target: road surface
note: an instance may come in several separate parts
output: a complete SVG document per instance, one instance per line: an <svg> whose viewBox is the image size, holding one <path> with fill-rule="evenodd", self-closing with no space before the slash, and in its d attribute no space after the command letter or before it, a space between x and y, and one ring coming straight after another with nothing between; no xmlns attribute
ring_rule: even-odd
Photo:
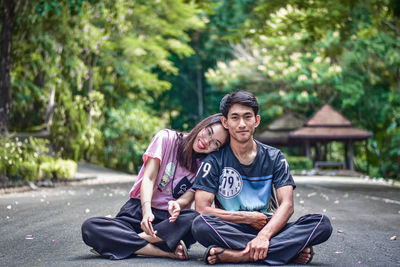
<svg viewBox="0 0 400 267"><path fill-rule="evenodd" d="M128 200L128 193L136 177L119 174L112 178L110 172L103 173L101 168L96 175L104 174L102 179L97 178L85 183L63 186L26 192L0 195L0 266L111 266L177 266L205 266L201 259L205 248L197 243L189 250L190 260L182 262L167 259L147 258L134 258L113 262L97 257L89 252L89 248L82 242L80 229L82 222L89 217L98 216L114 216L122 205ZM400 266L400 187L371 182L359 178L331 177L325 176L313 177L295 176L297 187L294 194L295 212L290 220L294 220L306 213L324 213L330 218L334 229L331 238L325 243L315 247L316 254L310 266ZM255 264L241 264L241 266L259 266Z"/></svg>

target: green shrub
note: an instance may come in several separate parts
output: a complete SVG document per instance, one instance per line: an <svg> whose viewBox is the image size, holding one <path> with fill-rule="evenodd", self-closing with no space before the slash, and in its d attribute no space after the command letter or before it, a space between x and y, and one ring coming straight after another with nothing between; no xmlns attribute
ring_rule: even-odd
<svg viewBox="0 0 400 267"><path fill-rule="evenodd" d="M106 109L107 119L103 129L106 144L105 151L105 163L107 167L132 172L136 172L138 167L142 165L142 156L153 137L156 132L167 126L167 119L163 117L158 117L152 113L135 106L127 102L118 109Z"/></svg>
<svg viewBox="0 0 400 267"><path fill-rule="evenodd" d="M55 177L55 165L54 161L48 161L40 164L39 169L39 177L42 179L51 179Z"/></svg>
<svg viewBox="0 0 400 267"><path fill-rule="evenodd" d="M69 160L57 159L54 164L55 172L55 176L58 178L72 178L74 177L77 170L77 164L75 161L71 160Z"/></svg>
<svg viewBox="0 0 400 267"><path fill-rule="evenodd" d="M287 158L289 165L291 170L310 170L312 167L312 162L309 158L300 156L292 156Z"/></svg>
<svg viewBox="0 0 400 267"><path fill-rule="evenodd" d="M6 171L5 161L4 163L1 159L0 162L0 174L3 174L4 175Z"/></svg>
<svg viewBox="0 0 400 267"><path fill-rule="evenodd" d="M366 173L371 177L382 177L382 172L381 170L382 166L377 167L370 164L368 167L368 162L363 158L358 156L354 157L354 162L356 171Z"/></svg>
<svg viewBox="0 0 400 267"><path fill-rule="evenodd" d="M25 143L20 142L18 139L14 140L13 141L12 136L5 136L7 137L0 136L0 161L1 163L0 170L3 175L15 175L16 169L14 166L17 163L23 161L23 152Z"/></svg>
<svg viewBox="0 0 400 267"><path fill-rule="evenodd" d="M91 101L88 96L74 95L68 90L57 95L57 107L54 114L53 122L51 126L50 136L54 149L59 152L61 157L74 159L76 161L84 159L89 160L96 163L100 163L104 158L104 137L100 129L103 123L102 111L104 103L104 96L99 92L93 90L91 97ZM91 109L92 119L90 126L88 123L88 108L91 102Z"/></svg>
<svg viewBox="0 0 400 267"><path fill-rule="evenodd" d="M55 159L51 158L47 158L47 160L41 163L39 168L40 172L39 176L43 179L64 178L70 178L74 177L77 170L77 164L75 161L71 160Z"/></svg>
<svg viewBox="0 0 400 267"><path fill-rule="evenodd" d="M13 181L20 181L24 180L35 181L46 179L61 178L69 178L74 177L77 169L77 164L71 160L58 159L48 155L49 150L48 146L49 142L48 140L31 137L22 141L10 135L5 137L0 136L0 174L8 177Z"/></svg>
<svg viewBox="0 0 400 267"><path fill-rule="evenodd" d="M23 161L25 162L20 162L14 165L16 168L15 167L16 174L17 174L23 178L25 180L34 180L38 178L39 170L38 166L35 162Z"/></svg>
<svg viewBox="0 0 400 267"><path fill-rule="evenodd" d="M14 138L11 134L5 137L1 135L0 140L0 162L1 162L0 171L3 175L8 175L11 179L13 176L22 177L26 179L33 179L38 177L38 171L39 159L45 155L49 150L48 148L49 140L36 138L31 137L22 141L18 137Z"/></svg>

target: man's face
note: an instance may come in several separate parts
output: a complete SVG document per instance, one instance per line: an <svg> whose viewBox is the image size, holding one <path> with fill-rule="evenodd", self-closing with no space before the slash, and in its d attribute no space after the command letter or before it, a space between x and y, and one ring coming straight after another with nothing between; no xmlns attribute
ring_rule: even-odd
<svg viewBox="0 0 400 267"><path fill-rule="evenodd" d="M222 122L225 128L229 130L230 138L235 140L240 143L244 143L252 139L255 128L259 125L260 119L259 115L255 116L253 109L249 107L239 104L235 104L230 107L227 117L228 118L222 117Z"/></svg>

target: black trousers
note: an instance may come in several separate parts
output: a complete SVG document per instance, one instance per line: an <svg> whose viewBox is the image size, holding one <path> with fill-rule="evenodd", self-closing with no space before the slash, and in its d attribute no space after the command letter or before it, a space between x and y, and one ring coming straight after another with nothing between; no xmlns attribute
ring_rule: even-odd
<svg viewBox="0 0 400 267"><path fill-rule="evenodd" d="M148 242L137 235L143 231L140 226L142 218L142 210L140 200L131 198L121 209L115 218L99 217L90 218L85 221L82 226L82 236L83 240L88 246L92 247L104 257L111 259L123 259L128 257L135 256L134 252L146 246ZM165 251L171 252L175 250L180 240L183 240L189 248L195 241L191 233L191 227L193 219L199 214L196 211L189 209L182 210L179 216L175 222L169 222L169 215L168 211L152 208L155 219L153 222L153 227L157 232L157 236L161 238L163 242L156 243L155 245Z"/></svg>
<svg viewBox="0 0 400 267"><path fill-rule="evenodd" d="M300 217L296 222L288 223L281 231L271 238L269 246L267 258L259 262L263 264L272 265L282 265L293 261L304 248L313 246L321 243L327 240L330 236L332 232L332 227L329 220L325 215L317 214L311 214ZM246 247L247 243L256 237L260 231L246 224L238 224L225 221L212 215L202 214L197 217L193 222L192 231L194 238L201 244L206 247L213 245L217 245L218 247L229 248L235 250L242 250Z"/></svg>

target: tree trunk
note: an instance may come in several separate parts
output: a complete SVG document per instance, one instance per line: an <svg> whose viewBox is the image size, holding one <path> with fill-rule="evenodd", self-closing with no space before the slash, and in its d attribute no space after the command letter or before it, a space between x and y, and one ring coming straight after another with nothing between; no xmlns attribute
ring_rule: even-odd
<svg viewBox="0 0 400 267"><path fill-rule="evenodd" d="M199 120L201 120L204 116L204 110L203 97L203 93L202 76L203 74L201 70L200 63L198 63L196 72L197 82L198 106L198 110Z"/></svg>
<svg viewBox="0 0 400 267"><path fill-rule="evenodd" d="M92 121L92 98L93 79L94 73L94 69L97 63L98 57L100 56L96 55L92 61L92 56L89 57L89 72L88 97L89 101L88 114L88 121L87 125L89 129L90 128Z"/></svg>
<svg viewBox="0 0 400 267"><path fill-rule="evenodd" d="M1 51L0 74L0 134L8 134L8 115L10 110L11 104L11 84L10 77L12 62L12 35L13 31L14 9L15 5L14 0L3 0L3 18L2 22L1 45Z"/></svg>
<svg viewBox="0 0 400 267"><path fill-rule="evenodd" d="M46 129L44 129L48 132L50 132L50 127L52 123L52 121L56 106L55 101L55 97L56 87L53 85L49 96L48 99L46 111L46 115L45 119Z"/></svg>
<svg viewBox="0 0 400 267"><path fill-rule="evenodd" d="M197 33L193 36L194 44L194 49L196 53L196 90L198 102L198 117L200 121L204 116L204 106L203 99L204 101L203 92L203 76L204 74L202 70L202 60L199 51L200 51L199 46L200 38L199 33Z"/></svg>

